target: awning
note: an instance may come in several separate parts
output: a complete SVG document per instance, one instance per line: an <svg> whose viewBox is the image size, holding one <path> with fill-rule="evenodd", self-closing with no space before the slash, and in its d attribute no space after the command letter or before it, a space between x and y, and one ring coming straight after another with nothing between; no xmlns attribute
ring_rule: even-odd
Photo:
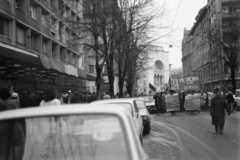
<svg viewBox="0 0 240 160"><path fill-rule="evenodd" d="M81 69L77 69L78 73L78 77L85 79L87 78L87 76L86 71L85 71Z"/></svg>
<svg viewBox="0 0 240 160"><path fill-rule="evenodd" d="M95 81L96 79L96 75L88 73L87 74L87 80L90 81Z"/></svg>
<svg viewBox="0 0 240 160"><path fill-rule="evenodd" d="M26 50L18 48L14 46L8 45L0 42L0 56L4 56L5 57L14 59L29 63L37 65L41 65L41 62L39 60L38 55L30 52Z"/></svg>
<svg viewBox="0 0 240 160"><path fill-rule="evenodd" d="M41 59L42 65L45 67L43 68L50 69L51 69L51 65L49 61L49 58L47 56L43 55L39 55L40 61Z"/></svg>
<svg viewBox="0 0 240 160"><path fill-rule="evenodd" d="M78 77L78 73L77 69L72 66L69 65L65 65L65 69L67 74L70 75Z"/></svg>
<svg viewBox="0 0 240 160"><path fill-rule="evenodd" d="M66 73L65 67L63 63L61 62L56 61L53 59L49 59L50 64L52 69L54 69L62 73Z"/></svg>

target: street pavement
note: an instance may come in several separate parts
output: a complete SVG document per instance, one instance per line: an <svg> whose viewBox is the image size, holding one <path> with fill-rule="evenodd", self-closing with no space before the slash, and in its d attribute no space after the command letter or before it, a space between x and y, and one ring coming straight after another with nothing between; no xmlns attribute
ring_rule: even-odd
<svg viewBox="0 0 240 160"><path fill-rule="evenodd" d="M152 114L151 131L149 135L144 135L143 143L143 147L146 152L149 156L149 160L159 160L163 159L170 160L240 160L240 112L235 112L230 115L231 116L226 115L225 121L224 134L222 135L216 134L214 127L211 123L211 117L209 112L202 112L191 115L190 113L184 112L177 112L175 117L168 113L158 115Z"/></svg>

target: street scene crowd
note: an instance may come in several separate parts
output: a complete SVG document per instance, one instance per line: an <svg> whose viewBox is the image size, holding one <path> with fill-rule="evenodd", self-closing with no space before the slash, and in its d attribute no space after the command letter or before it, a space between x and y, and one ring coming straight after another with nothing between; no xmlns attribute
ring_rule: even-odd
<svg viewBox="0 0 240 160"><path fill-rule="evenodd" d="M197 91L192 90L190 91L183 91L177 92L173 90L168 91L164 92L155 92L152 97L155 101L155 106L157 115L163 114L167 112L170 112L172 116L177 114L175 112L183 112L185 111L193 113L200 113L200 111L209 111L212 118L212 123L216 128L216 132L222 133L224 123L225 109L229 116L235 110L239 112L240 108L234 99L233 95L230 91L228 92L224 92L217 88L212 92L207 92L199 90ZM78 90L59 93L57 89L53 86L48 86L43 93L43 91L35 91L25 90L21 93L16 92L12 86L8 89L2 89L0 92L0 111L22 108L34 107L39 106L47 106L67 104L71 104L90 103L96 100L96 93L82 92ZM189 96L193 96L196 95L200 95L199 98L200 99L199 103L187 110L187 102L186 98ZM102 92L101 100L102 99L120 98L117 93L113 98L106 92ZM130 98L129 94L125 93L123 98ZM136 94L132 97L144 97L144 95L138 95ZM166 99L171 98L171 96L178 99L170 99L170 101ZM193 103L189 105L194 105ZM174 103L170 102L175 101Z"/></svg>

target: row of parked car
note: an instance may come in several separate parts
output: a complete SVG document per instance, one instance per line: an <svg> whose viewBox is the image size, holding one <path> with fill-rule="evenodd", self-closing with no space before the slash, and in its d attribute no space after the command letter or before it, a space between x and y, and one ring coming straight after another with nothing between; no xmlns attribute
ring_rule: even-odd
<svg viewBox="0 0 240 160"><path fill-rule="evenodd" d="M143 98L126 98L121 99L113 99L96 101L89 104L81 104L43 107L38 107L26 109L22 109L0 112L0 148L0 159L7 159L7 157L12 157L12 159L26 160L37 159L60 159L113 160L144 160L149 158L142 147L143 143L143 134L149 134L151 129L150 124L151 119Z"/></svg>

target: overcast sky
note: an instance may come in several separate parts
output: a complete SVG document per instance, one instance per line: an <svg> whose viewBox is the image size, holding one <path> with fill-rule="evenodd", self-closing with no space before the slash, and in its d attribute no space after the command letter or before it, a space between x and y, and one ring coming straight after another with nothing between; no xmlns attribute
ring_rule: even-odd
<svg viewBox="0 0 240 160"><path fill-rule="evenodd" d="M166 9L167 7L166 13L169 23L169 31L171 28L175 30L169 34L171 35L169 36L168 36L160 42L162 46L163 46L165 51L169 51L170 55L169 53L170 64L172 64L172 68L178 68L182 66L181 57L182 59L181 44L181 43L183 36L184 27L188 28L186 29L191 29L195 21L195 17L197 16L199 10L207 4L207 0L166 0ZM156 3L161 3L159 2L164 0L156 0ZM172 48L168 48L171 43L173 46ZM176 16L175 20L174 21L175 14Z"/></svg>

